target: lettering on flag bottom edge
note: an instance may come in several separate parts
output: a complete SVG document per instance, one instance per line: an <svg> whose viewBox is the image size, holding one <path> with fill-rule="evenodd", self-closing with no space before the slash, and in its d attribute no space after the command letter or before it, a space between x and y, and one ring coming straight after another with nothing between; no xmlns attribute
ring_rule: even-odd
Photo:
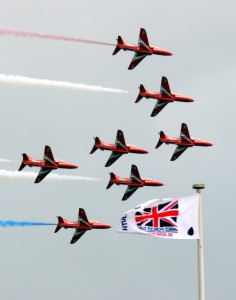
<svg viewBox="0 0 236 300"><path fill-rule="evenodd" d="M157 233L178 233L178 229L176 228L163 227L159 227L155 228L146 226L138 226L138 229L145 232L150 233L154 233L154 235Z"/></svg>
<svg viewBox="0 0 236 300"><path fill-rule="evenodd" d="M142 230L138 231L133 231L123 230L121 227L118 231L118 233L126 233L131 234L140 235L148 237L148 236L151 237L149 236L161 237L172 238L174 237L174 233L168 232L154 232L140 231Z"/></svg>

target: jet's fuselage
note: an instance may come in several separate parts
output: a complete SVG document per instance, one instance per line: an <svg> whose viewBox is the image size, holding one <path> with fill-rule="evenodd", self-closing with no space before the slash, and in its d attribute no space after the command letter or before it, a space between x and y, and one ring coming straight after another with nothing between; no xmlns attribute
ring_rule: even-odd
<svg viewBox="0 0 236 300"><path fill-rule="evenodd" d="M70 228L82 230L100 229L112 228L111 227L111 226L104 223L99 222L95 221L90 221L88 222L89 226L88 225L84 225L83 226L83 222L81 222L82 225L78 225L78 221L69 221L65 219L61 218L64 220L58 223L59 226L64 228L66 229Z"/></svg>
<svg viewBox="0 0 236 300"><path fill-rule="evenodd" d="M177 94L171 93L172 98L161 95L161 93L159 92L152 92L145 90L147 91L143 92L140 91L139 95L148 99L150 98L162 101L171 102L177 101L180 102L193 102L195 101L191 98L184 96L180 94Z"/></svg>
<svg viewBox="0 0 236 300"><path fill-rule="evenodd" d="M135 43L134 45L125 43L121 44L118 44L119 48L123 49L125 51L131 51L139 53L144 53L146 55L151 55L153 54L158 55L169 56L173 54L172 52L156 47L152 46L149 47L150 50L146 49L148 50L140 49Z"/></svg>
<svg viewBox="0 0 236 300"><path fill-rule="evenodd" d="M148 186L163 186L163 183L156 181L153 180L148 178L141 178L141 182L133 181L132 182L130 178L124 178L118 177L117 174L115 179L111 179L111 181L113 184L120 185L135 186L139 187Z"/></svg>
<svg viewBox="0 0 236 300"><path fill-rule="evenodd" d="M78 168L78 166L74 164L69 163L65 161L59 160L55 160L52 164L44 163L44 161L42 160L37 160L30 158L27 160L23 160L23 162L24 164L29 166L30 167L34 167L32 166L38 167L50 169L56 169L60 168L71 169Z"/></svg>
<svg viewBox="0 0 236 300"><path fill-rule="evenodd" d="M127 154L125 153L137 153L144 154L149 152L146 150L133 145L126 144L124 148L119 147L118 149L115 144L106 143L102 141L101 142L100 144L95 144L96 147L103 151L104 150L112 151L114 152Z"/></svg>
<svg viewBox="0 0 236 300"><path fill-rule="evenodd" d="M196 138L190 138L191 142L189 142L181 141L179 137L175 137L171 138L172 137L165 137L167 138L163 138L159 139L162 140L160 141L166 144L172 144L184 146L190 147L195 146L212 146L213 144L209 142Z"/></svg>

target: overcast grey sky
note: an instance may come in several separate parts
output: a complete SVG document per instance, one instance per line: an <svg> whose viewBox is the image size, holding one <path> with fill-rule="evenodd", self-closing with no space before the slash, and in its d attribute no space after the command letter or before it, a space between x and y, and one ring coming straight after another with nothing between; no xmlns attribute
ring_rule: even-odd
<svg viewBox="0 0 236 300"><path fill-rule="evenodd" d="M145 27L151 44L173 52L173 57L152 56L146 58L134 71L127 70L133 56L131 52L121 52L112 57L113 47L27 38L0 36L1 53L0 58L1 73L45 79L74 82L128 90L130 94L112 94L0 85L0 128L1 144L0 157L21 161L21 153L25 152L35 158L42 158L45 143L51 146L54 157L78 164L79 168L75 170L60 170L54 173L100 178L106 180L98 182L57 182L46 180L37 185L30 181L0 180L1 200L0 219L56 222L57 215L76 221L79 206L83 207L89 219L111 224L111 230L89 232L75 245L69 245L74 230L62 230L54 235L54 227L0 229L1 284L0 299L53 299L62 300L72 298L91 300L146 299L198 300L197 269L197 241L166 240L143 236L117 234L119 220L124 212L149 199L193 195L192 184L200 182L207 186L203 194L203 216L206 299L235 300L235 245L234 222L236 204L234 197L235 155L235 1L229 1L132 1L83 1L79 0L1 1L0 26L22 30L64 35L115 43L119 33L127 43L137 43L140 27ZM156 118L149 118L156 101L145 99L135 105L139 83L151 90L158 91L162 75L167 76L172 91L194 98L195 102L189 104L179 103L169 104ZM111 153L98 151L92 155L89 154L94 142L93 137L98 136L106 142L114 142L117 129L122 129L127 142L150 150L146 156L132 154L122 157L111 168L103 168ZM159 137L158 131L162 130L171 136L179 136L181 122L187 123L191 135L214 143L214 147L188 149L176 162L169 162L175 147L164 145L158 150L154 149ZM138 165L141 176L153 178L166 184L162 187L147 187L139 190L126 202L121 201L125 186L114 186L109 190L105 190L111 171L128 178L132 162ZM0 169L17 170L20 163L0 163Z"/></svg>

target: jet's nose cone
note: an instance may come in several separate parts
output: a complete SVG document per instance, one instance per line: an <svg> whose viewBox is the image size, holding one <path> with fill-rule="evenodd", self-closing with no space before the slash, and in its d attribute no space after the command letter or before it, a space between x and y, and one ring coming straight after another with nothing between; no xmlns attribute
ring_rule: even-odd
<svg viewBox="0 0 236 300"><path fill-rule="evenodd" d="M164 51L164 52L166 56L170 56L174 54L173 53L169 51L165 50Z"/></svg>
<svg viewBox="0 0 236 300"><path fill-rule="evenodd" d="M157 181L152 180L148 183L147 184L147 185L152 186L163 186L164 184L164 183Z"/></svg>
<svg viewBox="0 0 236 300"><path fill-rule="evenodd" d="M165 56L169 56L173 55L173 53L167 50L161 48L155 47L153 47L153 54L156 54Z"/></svg>
<svg viewBox="0 0 236 300"><path fill-rule="evenodd" d="M107 224L105 224L104 228L108 229L112 227L111 226Z"/></svg>
<svg viewBox="0 0 236 300"><path fill-rule="evenodd" d="M188 97L184 97L184 100L187 102L194 102L194 99Z"/></svg>
<svg viewBox="0 0 236 300"><path fill-rule="evenodd" d="M209 142L206 142L206 146L213 146L213 143Z"/></svg>
<svg viewBox="0 0 236 300"><path fill-rule="evenodd" d="M140 149L140 153L145 154L150 153L148 151L144 149Z"/></svg>
<svg viewBox="0 0 236 300"><path fill-rule="evenodd" d="M71 164L71 168L73 169L78 168L78 166L74 164Z"/></svg>
<svg viewBox="0 0 236 300"><path fill-rule="evenodd" d="M100 222L99 227L103 229L107 229L111 228L111 226L107 224L101 223Z"/></svg>
<svg viewBox="0 0 236 300"><path fill-rule="evenodd" d="M161 49L159 49L160 54L165 56L169 56L173 55L173 53L167 50Z"/></svg>
<svg viewBox="0 0 236 300"><path fill-rule="evenodd" d="M153 185L156 186L163 186L164 184L164 183L157 181L153 181Z"/></svg>

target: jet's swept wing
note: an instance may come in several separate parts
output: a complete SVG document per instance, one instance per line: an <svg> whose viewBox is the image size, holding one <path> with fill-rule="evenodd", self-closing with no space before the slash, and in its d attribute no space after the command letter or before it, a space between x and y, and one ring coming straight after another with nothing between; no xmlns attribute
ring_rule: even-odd
<svg viewBox="0 0 236 300"><path fill-rule="evenodd" d="M190 145L192 145L192 140L191 140L187 125L184 123L182 123L181 128L180 137L180 141Z"/></svg>
<svg viewBox="0 0 236 300"><path fill-rule="evenodd" d="M138 169L136 165L132 165L131 168L131 173L130 178L131 182L140 183L138 184L143 184L142 180L139 173Z"/></svg>
<svg viewBox="0 0 236 300"><path fill-rule="evenodd" d="M41 168L37 177L35 181L35 183L38 183L42 181L53 169Z"/></svg>
<svg viewBox="0 0 236 300"><path fill-rule="evenodd" d="M128 68L130 70L134 69L148 54L135 52L134 56Z"/></svg>
<svg viewBox="0 0 236 300"><path fill-rule="evenodd" d="M163 76L162 78L160 90L160 94L162 97L169 98L173 98L173 97L171 93L171 92L167 78Z"/></svg>
<svg viewBox="0 0 236 300"><path fill-rule="evenodd" d="M124 153L122 153L112 152L106 164L105 163L105 167L108 167L112 165L115 161L121 157Z"/></svg>
<svg viewBox="0 0 236 300"><path fill-rule="evenodd" d="M91 227L91 225L90 225L85 212L83 208L81 208L79 209L78 218L78 225L81 226Z"/></svg>
<svg viewBox="0 0 236 300"><path fill-rule="evenodd" d="M124 195L122 199L123 201L128 199L139 187L140 186L128 186Z"/></svg>
<svg viewBox="0 0 236 300"><path fill-rule="evenodd" d="M78 226L88 227L88 228L92 226L90 225L85 212L83 208L81 208L79 209L78 218ZM78 239L82 237L82 235L88 230L86 229L76 229L73 236L71 241L70 243L72 244L78 241Z"/></svg>
<svg viewBox="0 0 236 300"><path fill-rule="evenodd" d="M184 143L184 145L179 145L177 146L173 155L171 159L171 161L173 161L177 159L187 148L192 146L193 144L192 140L191 140L187 125L184 123L182 123L181 127L180 138L180 142Z"/></svg>
<svg viewBox="0 0 236 300"><path fill-rule="evenodd" d="M140 50L147 51L151 51L148 40L147 34L145 29L143 27L142 29L141 27L140 32L138 43L138 47Z"/></svg>
<svg viewBox="0 0 236 300"><path fill-rule="evenodd" d="M45 148L43 160L44 164L48 164L53 166L57 166L56 165L52 152L50 147L46 145Z"/></svg>
<svg viewBox="0 0 236 300"><path fill-rule="evenodd" d="M123 132L120 130L118 130L117 133L115 144L115 146L117 149L128 150L126 144Z"/></svg>
<svg viewBox="0 0 236 300"><path fill-rule="evenodd" d="M158 100L157 100L156 104L151 114L151 117L153 117L157 115L168 103L169 102Z"/></svg>
<svg viewBox="0 0 236 300"><path fill-rule="evenodd" d="M118 130L115 142L115 148L119 150L128 151L125 140L123 132L120 130ZM108 167L112 165L118 158L124 154L124 153L117 152L113 151L110 156L105 166L106 167Z"/></svg>
<svg viewBox="0 0 236 300"><path fill-rule="evenodd" d="M69 243L73 244L77 242L82 236L86 231L87 230L84 230L76 229L72 238L71 242Z"/></svg>
<svg viewBox="0 0 236 300"><path fill-rule="evenodd" d="M184 146L178 145L176 148L174 153L171 159L171 161L173 161L177 159L188 147L189 146Z"/></svg>

